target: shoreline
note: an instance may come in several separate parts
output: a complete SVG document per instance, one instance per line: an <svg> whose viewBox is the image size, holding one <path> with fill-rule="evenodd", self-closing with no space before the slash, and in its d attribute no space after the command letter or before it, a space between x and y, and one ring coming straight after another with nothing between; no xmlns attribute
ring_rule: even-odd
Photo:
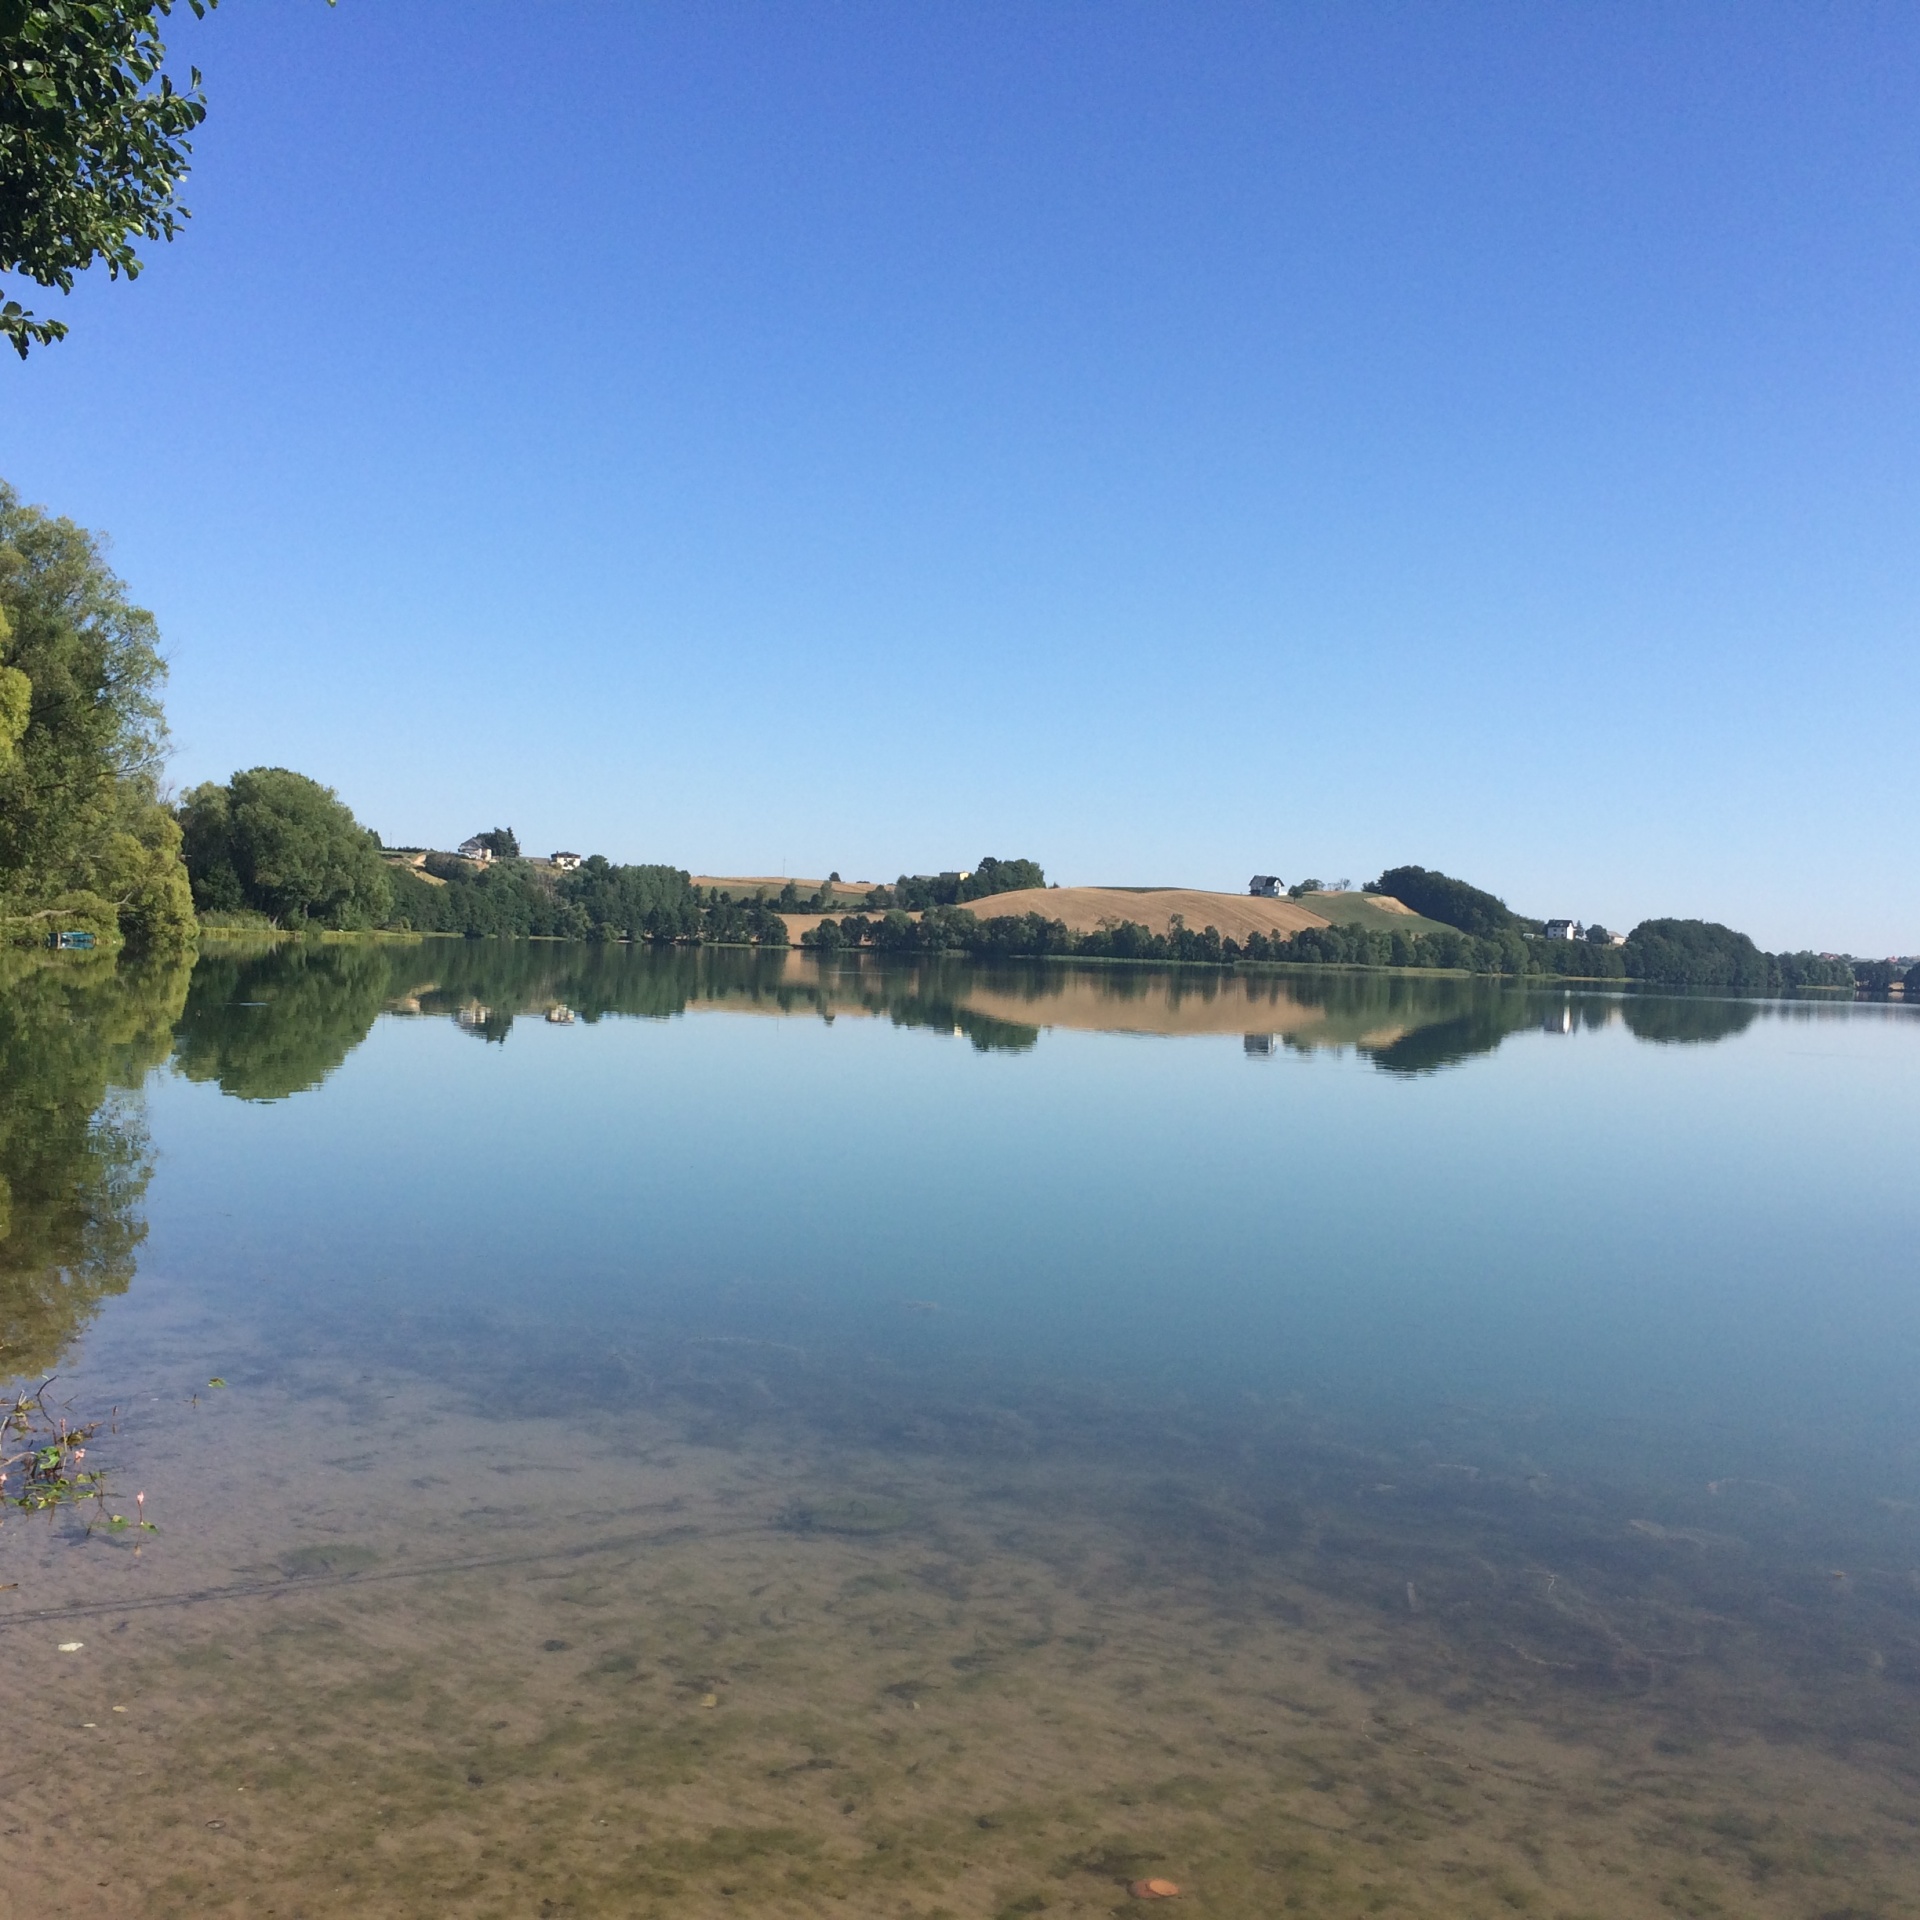
<svg viewBox="0 0 1920 1920"><path fill-rule="evenodd" d="M1054 965L1153 970L1198 970L1217 976L1248 975L1346 974L1424 980L1481 980L1520 988L1602 990L1616 993L1787 1002L1810 999L1906 1003L1898 989L1883 998L1848 986L1806 985L1775 993L1748 993L1725 987L1678 984L1601 975L1530 973L1340 962L1123 956L1066 953L981 955L964 949L892 952L862 947L826 949L748 941L609 938L598 941L543 934L468 934L436 930L299 930L218 926L201 928L201 942L268 945L304 942L320 944L460 942L510 943L562 947L767 953L801 957L818 964L923 964L957 961L971 966Z"/></svg>

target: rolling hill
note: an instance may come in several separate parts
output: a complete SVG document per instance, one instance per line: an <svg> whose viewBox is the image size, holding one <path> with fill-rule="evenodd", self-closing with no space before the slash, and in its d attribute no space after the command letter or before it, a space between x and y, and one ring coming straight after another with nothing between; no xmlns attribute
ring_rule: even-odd
<svg viewBox="0 0 1920 1920"><path fill-rule="evenodd" d="M1176 913L1196 932L1211 924L1225 937L1243 940L1254 931L1283 938L1305 928L1339 924L1428 932L1437 926L1391 899L1350 893L1315 893L1296 901L1182 888L1057 887L1005 893L966 903L978 920L1037 913L1079 932L1092 932L1104 924L1131 921L1166 934Z"/></svg>

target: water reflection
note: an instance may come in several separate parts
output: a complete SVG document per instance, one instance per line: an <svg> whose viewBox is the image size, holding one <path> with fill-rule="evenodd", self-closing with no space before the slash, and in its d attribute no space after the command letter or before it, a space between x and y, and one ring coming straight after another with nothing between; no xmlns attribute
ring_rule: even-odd
<svg viewBox="0 0 1920 1920"><path fill-rule="evenodd" d="M288 942L253 951L216 950L203 956L195 969L175 1038L174 1062L188 1080L216 1082L225 1094L252 1101L274 1101L319 1086L363 1040L394 994L395 949L371 944Z"/></svg>
<svg viewBox="0 0 1920 1920"><path fill-rule="evenodd" d="M522 1017L590 1024L610 1018L664 1019L702 1012L823 1019L862 1018L964 1038L979 1052L1031 1052L1048 1030L1237 1037L1251 1060L1329 1049L1355 1051L1389 1076L1424 1076L1488 1054L1523 1030L1573 1034L1619 1024L1638 1040L1659 1044L1715 1042L1744 1032L1757 1018L1831 1019L1847 1009L1715 999L1529 991L1486 980L1339 972L1246 973L1037 963L895 962L864 956L820 961L797 953L494 941L303 942L211 947L194 965L156 973L98 963L15 962L0 999L0 1364L15 1374L50 1365L103 1296L126 1287L144 1230L137 1213L151 1168L138 1087L170 1049L178 1072L248 1102L277 1102L318 1087L364 1042L379 1017L448 1019L484 1043L504 1044Z"/></svg>
<svg viewBox="0 0 1920 1920"><path fill-rule="evenodd" d="M1658 1043L1691 1043L1719 1041L1747 1030L1761 1009L1752 1001L1700 998L1650 997L1626 997L1621 1003L1621 1014L1627 1027L1637 1039ZM1800 1010L1803 1015L1828 1010L1809 1007Z"/></svg>
<svg viewBox="0 0 1920 1920"><path fill-rule="evenodd" d="M493 942L288 943L251 951L226 948L200 960L175 1048L180 1071L242 1098L273 1101L318 1085L365 1037L379 1014L450 1019L483 1043L505 1043L519 1018L590 1023L612 1017L663 1019L701 1010L823 1019L869 1018L966 1037L978 1051L1029 1051L1049 1029L1187 1036L1238 1036L1250 1058L1324 1049L1356 1049L1386 1074L1425 1074L1489 1053L1523 1029L1571 1033L1622 1022L1634 1037L1656 1042L1710 1041L1741 1033L1762 1011L1754 1001L1546 992L1480 979L1345 972L1246 973L1045 963L900 962L870 957L814 958L794 952Z"/></svg>
<svg viewBox="0 0 1920 1920"><path fill-rule="evenodd" d="M189 983L185 964L142 969L62 958L11 957L0 974L0 1377L42 1373L52 1367L105 1297L127 1289L145 1229L138 1210L154 1165L138 1091L149 1070L165 1059Z"/></svg>
<svg viewBox="0 0 1920 1920"><path fill-rule="evenodd" d="M139 1562L124 1543L8 1528L5 1605L18 1720L165 1746L167 1766L89 1769L17 1812L0 1905L60 1912L851 1912L1112 1913L1135 1874L1167 1872L1210 1912L1819 1915L1918 1911L1909 1804L1920 1714L1920 1451L1910 1415L1913 1354L1910 1013L1533 991L1465 979L811 960L800 955L395 940L212 950L185 983L81 966L20 976L0 999L0 1162L12 1180L3 1337L43 1363L142 1256L150 1281L99 1319L72 1380L98 1403L139 1400L111 1464L151 1489L164 1526ZM132 1088L172 1045L177 1075L149 1081L162 1180ZM1781 1045L1780 1022L1831 1023L1825 1052Z"/></svg>

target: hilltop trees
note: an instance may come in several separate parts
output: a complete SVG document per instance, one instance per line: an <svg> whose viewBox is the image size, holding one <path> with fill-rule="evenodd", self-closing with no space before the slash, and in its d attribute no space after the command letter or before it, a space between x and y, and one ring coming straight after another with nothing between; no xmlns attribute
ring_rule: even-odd
<svg viewBox="0 0 1920 1920"><path fill-rule="evenodd" d="M957 873L938 875L901 875L892 889L876 889L868 904L883 909L890 907L908 911L923 911L934 907L955 906L1009 892L1045 888L1044 870L1032 859L1001 860L993 856L983 856L976 869L964 876Z"/></svg>
<svg viewBox="0 0 1920 1920"><path fill-rule="evenodd" d="M107 567L96 538L72 522L22 504L14 490L0 482L0 934L36 943L52 929L83 928L111 947L127 941L150 950L185 946L195 934L191 897L180 859L179 829L159 798L158 778L167 737L157 692L165 674L154 616L128 602L123 584Z"/></svg>
<svg viewBox="0 0 1920 1920"><path fill-rule="evenodd" d="M1037 862L1024 858L1002 861L993 856L984 856L975 870L962 885L959 896L963 901L987 898L999 893L1043 889L1046 885L1044 871Z"/></svg>
<svg viewBox="0 0 1920 1920"><path fill-rule="evenodd" d="M1519 929L1520 921L1500 899L1451 876L1410 865L1385 871L1367 891L1393 897L1417 913L1478 938L1494 938Z"/></svg>
<svg viewBox="0 0 1920 1920"><path fill-rule="evenodd" d="M332 790L287 769L262 767L236 773L226 786L207 782L184 797L180 817L195 904L204 912L253 911L287 927L369 928L383 922L392 906L392 887L376 836L361 826Z"/></svg>

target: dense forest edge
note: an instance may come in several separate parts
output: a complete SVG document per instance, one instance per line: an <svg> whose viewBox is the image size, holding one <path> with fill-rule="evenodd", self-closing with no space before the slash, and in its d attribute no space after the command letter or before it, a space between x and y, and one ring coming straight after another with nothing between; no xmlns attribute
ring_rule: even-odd
<svg viewBox="0 0 1920 1920"><path fill-rule="evenodd" d="M507 827L477 835L457 852L387 848L328 786L287 768L255 767L169 800L160 782L168 741L160 694L166 673L154 615L130 603L95 534L29 505L0 482L0 945L17 950L61 944L152 959L192 951L204 930L376 932L781 948L790 943L786 914L821 915L801 941L811 952L1080 959L1222 966L1307 965L1642 983L1753 995L1901 987L1920 998L1920 965L1899 979L1888 963L1762 950L1746 935L1711 921L1647 919L1624 936L1527 920L1470 883L1416 865L1388 869L1364 893L1401 903L1432 926L1331 925L1234 939L1212 926L1154 929L1123 917L1082 932L1040 912L995 915L993 897L1046 887L1038 861L986 857L970 872L901 876L890 886L844 890L837 874L817 889L700 887L679 867L565 855L528 859ZM1310 880L1288 890L1296 900L1319 887Z"/></svg>

